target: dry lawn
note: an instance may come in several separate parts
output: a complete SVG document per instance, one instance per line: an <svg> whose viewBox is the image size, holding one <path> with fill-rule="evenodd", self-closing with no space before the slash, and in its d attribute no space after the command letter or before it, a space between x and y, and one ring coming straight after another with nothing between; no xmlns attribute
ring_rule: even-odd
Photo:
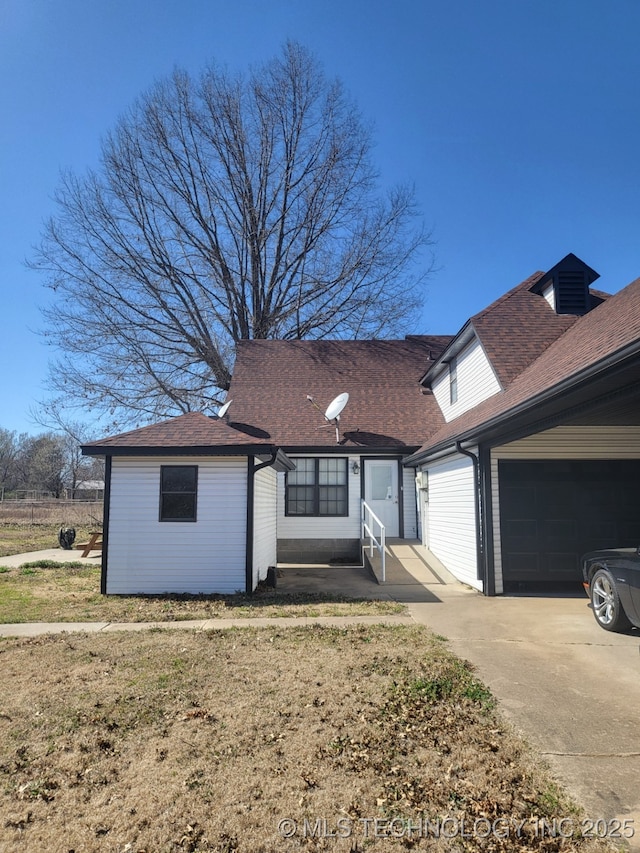
<svg viewBox="0 0 640 853"><path fill-rule="evenodd" d="M0 703L0 851L46 851L50 853L180 853L186 851L269 853L276 851L400 851L410 849L442 851L605 851L606 842L567 837L567 821L553 839L553 819L579 817L529 749L515 737L494 710L492 698L466 665L448 653L442 642L418 627L236 629L206 633L161 631L99 635L73 634L0 642L3 688Z"/></svg>
<svg viewBox="0 0 640 853"><path fill-rule="evenodd" d="M104 596L100 594L100 567L76 561L65 564L27 563L18 568L4 569L0 558L0 624L31 622L153 622L210 619L214 618L295 616L299 617L377 615L401 613L407 608L391 600L358 600L331 594L304 594L289 595L268 589L261 589L251 596L240 594L227 596L215 595Z"/></svg>

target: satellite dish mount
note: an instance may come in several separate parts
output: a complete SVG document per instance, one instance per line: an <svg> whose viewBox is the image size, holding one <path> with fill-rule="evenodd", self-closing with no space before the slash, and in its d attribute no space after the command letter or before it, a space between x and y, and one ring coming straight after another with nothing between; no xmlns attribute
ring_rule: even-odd
<svg viewBox="0 0 640 853"><path fill-rule="evenodd" d="M227 413L233 401L229 400L222 405L218 411L217 415L219 419L222 419Z"/></svg>
<svg viewBox="0 0 640 853"><path fill-rule="evenodd" d="M340 443L339 423L340 415L344 409L349 399L349 394L345 391L333 399L327 408L324 413L324 417L327 423L334 423L336 434L336 443ZM322 411L311 396L307 394L307 399L318 409Z"/></svg>

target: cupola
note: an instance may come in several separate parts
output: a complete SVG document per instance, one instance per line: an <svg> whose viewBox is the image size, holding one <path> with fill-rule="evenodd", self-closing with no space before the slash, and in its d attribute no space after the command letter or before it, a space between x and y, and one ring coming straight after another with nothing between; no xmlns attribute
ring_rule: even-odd
<svg viewBox="0 0 640 853"><path fill-rule="evenodd" d="M557 314L565 314L582 315L587 313L594 305L589 289L592 282L599 278L599 274L589 267L574 254L570 253L551 269L531 288L532 292L540 294L546 299Z"/></svg>

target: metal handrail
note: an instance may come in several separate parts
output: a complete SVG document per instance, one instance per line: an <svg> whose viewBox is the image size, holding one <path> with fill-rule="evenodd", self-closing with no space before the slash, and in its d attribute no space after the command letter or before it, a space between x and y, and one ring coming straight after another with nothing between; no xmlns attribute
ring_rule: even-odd
<svg viewBox="0 0 640 853"><path fill-rule="evenodd" d="M385 583L386 577L385 554L385 527L373 511L366 501L362 500L362 511L361 515L362 529L361 539L369 538L369 546L370 550L369 554L372 558L374 545L380 553L381 559L381 583ZM380 529L379 540L376 537L370 524L376 523ZM368 514L369 523L367 523L367 516Z"/></svg>

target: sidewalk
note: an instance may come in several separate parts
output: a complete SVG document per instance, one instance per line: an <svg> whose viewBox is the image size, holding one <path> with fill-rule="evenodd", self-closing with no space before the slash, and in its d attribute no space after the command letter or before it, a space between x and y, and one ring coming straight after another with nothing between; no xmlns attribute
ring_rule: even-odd
<svg viewBox="0 0 640 853"><path fill-rule="evenodd" d="M76 549L66 550L59 548L54 548L8 556L0 557L0 566L5 566L11 568L19 567L26 562L35 562L43 560L51 560L59 563L74 562L78 561L87 563L87 565L100 565L101 558L99 552L94 552L85 558L81 557L81 550Z"/></svg>
<svg viewBox="0 0 640 853"><path fill-rule="evenodd" d="M375 616L311 617L280 617L226 618L199 620L115 623L117 622L90 622L32 623L0 624L0 637L31 637L49 634L80 632L99 633L106 632L155 630L164 629L170 630L181 629L200 632L241 627L283 627L317 625L340 627L349 625L364 624L415 625L415 620L409 615L390 614Z"/></svg>

